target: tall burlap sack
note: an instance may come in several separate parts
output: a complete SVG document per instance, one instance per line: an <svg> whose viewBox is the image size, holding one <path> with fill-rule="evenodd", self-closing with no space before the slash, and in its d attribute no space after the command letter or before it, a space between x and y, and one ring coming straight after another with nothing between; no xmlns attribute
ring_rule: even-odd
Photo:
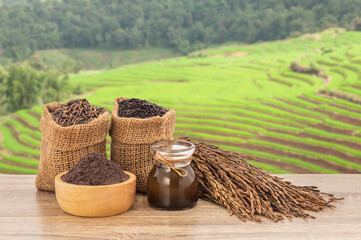
<svg viewBox="0 0 361 240"><path fill-rule="evenodd" d="M111 160L120 164L123 169L136 175L137 179L137 191L140 192L146 193L147 178L150 171L154 164L153 156L150 147L153 143L163 140L168 140L172 139L175 128L175 110L170 110L161 117L158 116L146 119L132 118L124 118L118 117L118 111L119 107L118 102L128 98L119 98L115 99L114 107L112 112L109 133L111 137Z"/></svg>
<svg viewBox="0 0 361 240"><path fill-rule="evenodd" d="M53 102L45 105L43 110L43 114L40 123L40 129L42 133L40 163L39 161L38 172L36 179L36 188L40 190L54 191L54 179L57 174L68 170L83 157L90 153L95 152L106 155L106 138L109 118L109 114L107 111L103 113L97 118L88 123L65 127L59 125L52 119L51 112L62 105L62 103Z"/></svg>

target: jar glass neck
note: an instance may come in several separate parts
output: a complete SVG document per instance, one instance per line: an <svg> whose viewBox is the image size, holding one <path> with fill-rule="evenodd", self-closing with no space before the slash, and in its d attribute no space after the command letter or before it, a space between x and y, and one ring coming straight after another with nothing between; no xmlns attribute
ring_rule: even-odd
<svg viewBox="0 0 361 240"><path fill-rule="evenodd" d="M177 168L185 167L189 165L190 165L191 161L190 160L188 161L173 163L174 167ZM165 164L164 163L156 162L156 164L158 167L165 168L171 168L169 167Z"/></svg>

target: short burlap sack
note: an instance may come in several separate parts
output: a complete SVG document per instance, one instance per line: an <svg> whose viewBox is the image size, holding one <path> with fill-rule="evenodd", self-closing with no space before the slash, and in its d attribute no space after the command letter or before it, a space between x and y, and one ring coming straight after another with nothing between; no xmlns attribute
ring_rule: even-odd
<svg viewBox="0 0 361 240"><path fill-rule="evenodd" d="M103 113L97 118L88 123L65 127L58 125L53 119L50 113L62 105L60 103L55 102L44 105L43 114L40 123L40 129L42 133L40 163L39 161L38 173L36 179L36 187L40 190L54 191L54 179L57 174L68 170L83 157L90 153L95 152L106 155L106 138L109 118L109 114L107 111Z"/></svg>
<svg viewBox="0 0 361 240"><path fill-rule="evenodd" d="M146 193L147 179L148 175L154 164L153 155L151 152L150 146L154 143L163 140L168 140L172 139L175 128L175 110L170 110L161 117L158 116L146 119L132 118L126 118L118 117L118 111L119 107L118 102L127 99L121 97L116 99L112 113L109 133L111 137L111 160L120 164L123 169L136 175L137 179L137 191L140 192Z"/></svg>

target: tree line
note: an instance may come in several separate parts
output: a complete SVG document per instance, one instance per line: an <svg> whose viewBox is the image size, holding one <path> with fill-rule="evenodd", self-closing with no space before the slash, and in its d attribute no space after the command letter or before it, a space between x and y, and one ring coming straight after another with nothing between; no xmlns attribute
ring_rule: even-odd
<svg viewBox="0 0 361 240"><path fill-rule="evenodd" d="M83 87L79 85L70 87L68 83L68 75L72 73L77 73L81 68L83 66L81 62L76 62L70 59L65 60L59 70L44 64L36 59L30 58L29 60L22 62L18 62L2 67L0 65L0 115L2 115L17 111L18 109L30 108L35 105L41 105L53 101L60 101L66 98L71 94L80 94L84 92Z"/></svg>
<svg viewBox="0 0 361 240"><path fill-rule="evenodd" d="M361 11L361 0L242 0L136 0L132 1L124 0L64 0L60 1L52 0L27 0L17 1L2 0L0 6L0 49L6 56L16 60L23 60L29 57L35 50L42 49L70 47L85 48L116 48L167 47L182 53L186 53L203 48L210 44L216 44L232 41L250 43L260 41L267 41L294 37L307 32L313 32L334 26L344 27L348 29L352 28L352 22L359 22Z"/></svg>

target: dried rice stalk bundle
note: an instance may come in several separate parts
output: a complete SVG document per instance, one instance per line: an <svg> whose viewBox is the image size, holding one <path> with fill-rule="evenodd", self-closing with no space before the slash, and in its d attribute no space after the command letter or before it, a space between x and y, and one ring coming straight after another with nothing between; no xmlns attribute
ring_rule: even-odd
<svg viewBox="0 0 361 240"><path fill-rule="evenodd" d="M324 193L319 191L316 186L296 186L278 177L266 174L263 170L250 164L245 160L250 157L234 152L228 151L211 145L193 142L196 148L193 158L192 165L198 177L200 193L200 197L206 200L212 201L225 207L231 215L235 215L244 221L249 220L260 222L261 218L258 216L263 216L277 222L286 218L291 219L294 217L315 218L304 210L316 211L317 212L325 208L333 208L332 202L342 198L334 198L332 194ZM187 137L185 140L191 141Z"/></svg>

